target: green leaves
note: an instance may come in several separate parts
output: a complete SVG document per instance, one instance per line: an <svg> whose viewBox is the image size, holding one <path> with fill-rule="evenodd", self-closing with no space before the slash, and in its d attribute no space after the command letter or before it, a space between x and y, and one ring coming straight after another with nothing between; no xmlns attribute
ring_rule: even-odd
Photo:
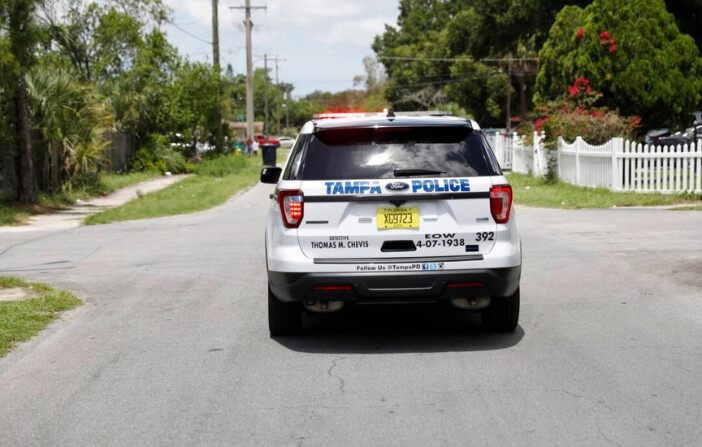
<svg viewBox="0 0 702 447"><path fill-rule="evenodd" d="M398 28L386 27L385 33L376 37L373 48L386 68L389 78L386 96L396 109L427 109L446 102L455 102L485 126L504 126L509 93L520 93L509 98L510 108L525 116L529 105L526 92L531 92L534 81L536 51L544 40L557 11L565 4L583 4L588 0L484 0L480 1L470 0L435 1L429 0L401 0Z"/></svg>
<svg viewBox="0 0 702 447"><path fill-rule="evenodd" d="M694 42L690 37L679 32L672 15L668 13L662 0L623 0L615 2L596 0L584 9L576 7L566 7L559 13L546 42L539 53L540 67L536 85L536 101L540 103L562 96L575 77L587 77L595 89L603 93L599 104L613 109L618 109L625 115L640 114L646 127L659 127L689 124L688 113L696 107L702 94L702 62ZM583 29L583 39L577 39L578 29Z"/></svg>

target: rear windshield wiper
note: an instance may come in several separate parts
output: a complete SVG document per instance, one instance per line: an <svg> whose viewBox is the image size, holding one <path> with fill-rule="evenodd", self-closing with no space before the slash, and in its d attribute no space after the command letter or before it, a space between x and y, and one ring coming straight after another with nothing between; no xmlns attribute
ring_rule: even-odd
<svg viewBox="0 0 702 447"><path fill-rule="evenodd" d="M422 175L432 175L445 174L446 171L426 169L418 169L394 169L393 173L395 177L409 176Z"/></svg>

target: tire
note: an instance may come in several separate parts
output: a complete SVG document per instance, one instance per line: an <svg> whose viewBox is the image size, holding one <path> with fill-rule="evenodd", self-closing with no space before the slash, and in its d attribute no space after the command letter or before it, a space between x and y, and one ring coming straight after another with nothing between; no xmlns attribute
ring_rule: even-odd
<svg viewBox="0 0 702 447"><path fill-rule="evenodd" d="M296 302L290 303L281 302L272 292L269 284L268 289L268 314L269 330L272 337L296 334L302 331L302 311L300 303Z"/></svg>
<svg viewBox="0 0 702 447"><path fill-rule="evenodd" d="M511 297L493 297L489 306L482 312L481 317L483 325L489 330L497 332L513 332L517 326L519 317L520 301L520 290L519 287Z"/></svg>

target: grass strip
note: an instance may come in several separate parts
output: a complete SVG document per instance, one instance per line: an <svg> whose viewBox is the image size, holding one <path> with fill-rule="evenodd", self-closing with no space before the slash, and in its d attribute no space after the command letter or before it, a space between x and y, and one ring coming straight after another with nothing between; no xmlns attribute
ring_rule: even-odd
<svg viewBox="0 0 702 447"><path fill-rule="evenodd" d="M591 208L603 208L641 206L663 206L690 203L693 209L697 207L695 201L701 200L702 196L691 194L672 194L650 193L614 192L604 188L592 188L576 186L560 181L554 184L547 184L543 178L538 178L516 173L508 173L507 177L514 191L514 200L516 204L539 207L568 209Z"/></svg>
<svg viewBox="0 0 702 447"><path fill-rule="evenodd" d="M671 209L671 210L676 211L702 211L702 205L695 205L691 206L683 206L672 208Z"/></svg>
<svg viewBox="0 0 702 447"><path fill-rule="evenodd" d="M18 225L27 221L31 215L38 213L33 211L31 207L22 206L7 202L0 202L0 225L6 226L7 225Z"/></svg>
<svg viewBox="0 0 702 447"><path fill-rule="evenodd" d="M101 183L104 185L105 189L104 193L109 193L118 189L130 186L161 176L160 172L131 172L133 173L119 174L106 174L101 177Z"/></svg>
<svg viewBox="0 0 702 447"><path fill-rule="evenodd" d="M54 210L62 209L69 205L73 204L77 201L91 197L106 195L115 190L141 182L159 176L159 173L154 173L138 172L140 173L118 174L107 173L101 174L100 179L96 184L66 191L57 192L52 194L38 194L37 203L32 205L22 205L10 200L0 200L0 226L9 225L22 225L33 215L48 213Z"/></svg>
<svg viewBox="0 0 702 447"><path fill-rule="evenodd" d="M260 175L261 163L259 159L247 157L240 155L222 155L204 161L196 167L194 175L159 191L141 196L121 206L88 217L85 222L87 225L102 224L120 221L143 219L202 211L221 204L238 191L255 183Z"/></svg>
<svg viewBox="0 0 702 447"><path fill-rule="evenodd" d="M82 302L66 291L54 289L44 284L26 282L18 278L0 277L0 289L20 288L26 291L30 298L17 301L0 301L0 358L9 353L18 343L28 340L40 332L52 321L59 317L60 313L78 306Z"/></svg>

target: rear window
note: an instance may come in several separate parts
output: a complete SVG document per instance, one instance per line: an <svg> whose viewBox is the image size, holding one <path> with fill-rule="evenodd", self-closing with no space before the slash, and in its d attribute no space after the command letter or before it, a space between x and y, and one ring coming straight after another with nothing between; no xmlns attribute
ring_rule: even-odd
<svg viewBox="0 0 702 447"><path fill-rule="evenodd" d="M396 178L396 172L412 170L436 171L430 176L461 177L492 176L501 174L489 154L490 150L482 134L466 127L433 126L425 127L347 128L324 129L311 136L304 151L304 160L288 172L290 179L319 180ZM414 178L422 174L411 174Z"/></svg>

